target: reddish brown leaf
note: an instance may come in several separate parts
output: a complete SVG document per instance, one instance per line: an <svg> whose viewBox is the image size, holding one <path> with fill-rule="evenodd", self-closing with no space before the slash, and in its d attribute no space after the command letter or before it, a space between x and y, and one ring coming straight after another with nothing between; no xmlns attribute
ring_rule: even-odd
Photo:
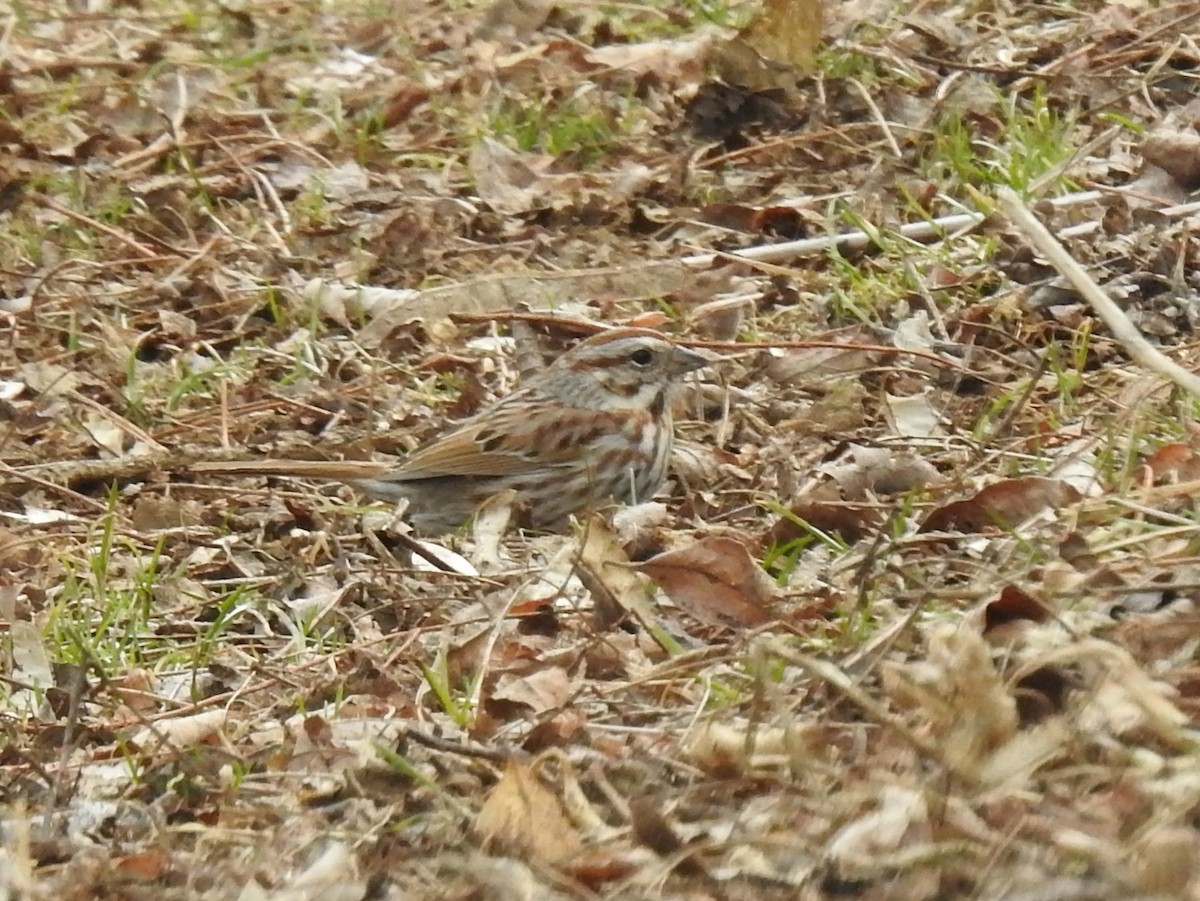
<svg viewBox="0 0 1200 901"><path fill-rule="evenodd" d="M116 871L126 878L144 882L150 882L160 879L168 868L169 858L168 853L160 848L153 848L117 858L115 862Z"/></svg>
<svg viewBox="0 0 1200 901"><path fill-rule="evenodd" d="M783 544L809 534L808 529L796 522L797 519L824 533L838 536L847 543L858 542L866 533L875 531L883 519L877 510L849 505L843 502L809 498L798 500L791 505L788 516L780 517L766 534L766 541L771 544Z"/></svg>
<svg viewBox="0 0 1200 901"><path fill-rule="evenodd" d="M308 715L303 722L303 729L306 737L316 745L325 746L331 745L333 740L333 731L328 721L318 715Z"/></svg>
<svg viewBox="0 0 1200 901"><path fill-rule="evenodd" d="M1161 483L1169 480L1188 481L1200 478L1200 461L1193 447L1184 443L1171 443L1159 447L1144 464L1151 472L1155 483Z"/></svg>
<svg viewBox="0 0 1200 901"><path fill-rule="evenodd" d="M590 855L574 862L565 869L569 874L594 890L599 889L603 884L627 877L636 869L637 864L629 857L622 857L612 851L592 851Z"/></svg>
<svg viewBox="0 0 1200 901"><path fill-rule="evenodd" d="M713 203L705 206L699 211L698 218L707 223L729 229L747 232L756 231L755 220L759 213L757 209L742 204L722 203Z"/></svg>
<svg viewBox="0 0 1200 901"><path fill-rule="evenodd" d="M760 209L739 204L725 203L712 203L699 210L699 217L702 221L725 228L750 233L776 235L792 239L802 237L806 231L805 224L798 210L791 207L778 206Z"/></svg>
<svg viewBox="0 0 1200 901"><path fill-rule="evenodd" d="M734 539L722 537L708 537L684 548L663 553L632 567L652 578L675 603L688 613L707 623L725 626L758 626L770 621L771 616L766 607L774 595L774 585L743 545Z"/></svg>
<svg viewBox="0 0 1200 901"><path fill-rule="evenodd" d="M385 104L381 123L384 128L393 128L406 121L415 108L430 98L430 92L424 88L414 85L404 85L390 96Z"/></svg>
<svg viewBox="0 0 1200 901"><path fill-rule="evenodd" d="M1026 621L1040 623L1047 621L1052 615L1048 607L1041 601L1016 586L1007 585L1001 590L1000 597L985 606L985 624L983 630L985 634L1000 626L1019 621Z"/></svg>
<svg viewBox="0 0 1200 901"><path fill-rule="evenodd" d="M627 323L630 327L647 328L660 328L669 322L669 318L662 311L648 311L637 316L632 317Z"/></svg>
<svg viewBox="0 0 1200 901"><path fill-rule="evenodd" d="M920 532L945 531L979 532L991 527L1012 527L1046 509L1057 509L1076 502L1082 497L1079 491L1067 483L1060 480L1037 477L1006 480L986 487L972 498L951 503L933 511L922 526Z"/></svg>

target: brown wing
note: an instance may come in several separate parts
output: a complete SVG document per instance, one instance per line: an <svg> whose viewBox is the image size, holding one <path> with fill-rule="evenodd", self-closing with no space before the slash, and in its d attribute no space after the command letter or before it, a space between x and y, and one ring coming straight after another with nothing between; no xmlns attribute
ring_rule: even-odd
<svg viewBox="0 0 1200 901"><path fill-rule="evenodd" d="M390 481L404 481L445 476L506 476L565 467L580 459L576 447L528 440L531 411L526 405L501 406L488 410L484 417L469 422L432 443L413 452L386 478Z"/></svg>

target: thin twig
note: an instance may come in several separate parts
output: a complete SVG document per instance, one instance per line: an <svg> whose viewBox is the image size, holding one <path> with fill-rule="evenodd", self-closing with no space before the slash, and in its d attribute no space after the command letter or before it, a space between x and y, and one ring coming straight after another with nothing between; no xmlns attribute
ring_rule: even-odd
<svg viewBox="0 0 1200 901"><path fill-rule="evenodd" d="M31 192L29 196L33 198L44 207L53 211L80 224L84 225L110 237L127 247L146 260L157 260L161 256L119 230L73 210L45 195L37 192Z"/></svg>

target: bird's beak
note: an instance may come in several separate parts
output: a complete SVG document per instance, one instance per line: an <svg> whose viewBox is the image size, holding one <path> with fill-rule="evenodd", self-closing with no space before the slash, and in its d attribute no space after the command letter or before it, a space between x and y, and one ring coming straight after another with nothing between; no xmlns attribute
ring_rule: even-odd
<svg viewBox="0 0 1200 901"><path fill-rule="evenodd" d="M672 376L678 376L701 368L713 362L711 355L699 351L676 346L674 350L669 367Z"/></svg>

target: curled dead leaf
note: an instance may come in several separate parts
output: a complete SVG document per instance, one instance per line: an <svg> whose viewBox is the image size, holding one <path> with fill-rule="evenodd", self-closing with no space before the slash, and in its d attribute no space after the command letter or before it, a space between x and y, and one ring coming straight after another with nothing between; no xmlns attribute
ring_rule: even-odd
<svg viewBox="0 0 1200 901"><path fill-rule="evenodd" d="M777 88L794 93L799 76L812 71L816 50L822 37L822 0L765 0L760 11L736 37L716 48L714 64L727 83L760 90Z"/></svg>
<svg viewBox="0 0 1200 901"><path fill-rule="evenodd" d="M588 523L585 542L579 555L578 576L592 596L595 612L596 628L606 630L630 613L643 622L652 622L653 610L645 587L633 571L629 559L616 535L601 516L593 516Z"/></svg>

